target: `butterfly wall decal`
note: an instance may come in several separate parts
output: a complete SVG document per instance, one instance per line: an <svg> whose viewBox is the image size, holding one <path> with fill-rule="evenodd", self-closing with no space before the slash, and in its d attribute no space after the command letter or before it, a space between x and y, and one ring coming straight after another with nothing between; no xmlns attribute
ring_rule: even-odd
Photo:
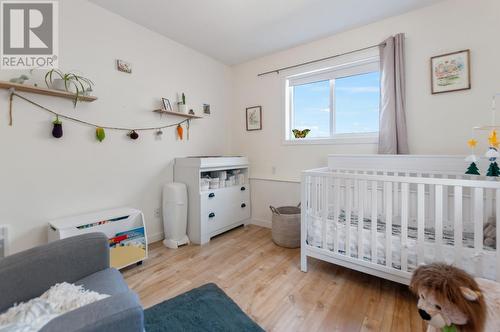
<svg viewBox="0 0 500 332"><path fill-rule="evenodd" d="M305 138L311 130L309 129L297 130L299 129L293 129L292 131L294 135L295 138Z"/></svg>

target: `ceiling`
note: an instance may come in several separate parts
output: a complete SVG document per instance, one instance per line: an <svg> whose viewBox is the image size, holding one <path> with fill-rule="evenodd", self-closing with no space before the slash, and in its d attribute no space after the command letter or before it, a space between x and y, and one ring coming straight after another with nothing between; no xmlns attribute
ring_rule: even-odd
<svg viewBox="0 0 500 332"><path fill-rule="evenodd" d="M199 51L227 64L237 64L280 50L311 41L349 29L432 4L442 0L146 0L88 0L98 5L174 40Z"/></svg>

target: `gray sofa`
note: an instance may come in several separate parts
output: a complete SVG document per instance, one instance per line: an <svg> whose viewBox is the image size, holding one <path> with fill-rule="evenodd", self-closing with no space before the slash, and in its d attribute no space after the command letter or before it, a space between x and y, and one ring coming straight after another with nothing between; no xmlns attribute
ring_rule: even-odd
<svg viewBox="0 0 500 332"><path fill-rule="evenodd" d="M119 271L109 267L109 252L108 241L105 235L101 233L91 233L58 241L44 245L0 259L0 313L4 312L15 303L24 302L41 295L53 285L64 281L81 285L88 289L111 296L62 315L52 320L41 331L89 332L94 331L123 331L138 332L143 331L143 310L136 294L130 291Z"/></svg>

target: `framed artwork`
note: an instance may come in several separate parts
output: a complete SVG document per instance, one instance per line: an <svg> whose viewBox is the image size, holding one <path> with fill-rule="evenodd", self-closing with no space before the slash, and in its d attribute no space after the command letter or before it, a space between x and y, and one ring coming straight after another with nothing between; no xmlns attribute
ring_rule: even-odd
<svg viewBox="0 0 500 332"><path fill-rule="evenodd" d="M129 63L119 59L116 60L117 64L117 70L122 72L129 73L129 74L132 73L132 65Z"/></svg>
<svg viewBox="0 0 500 332"><path fill-rule="evenodd" d="M254 107L250 107L246 108L246 131L262 130L262 107L260 106L252 106Z"/></svg>
<svg viewBox="0 0 500 332"><path fill-rule="evenodd" d="M210 105L208 104L203 104L203 113L209 115L211 114L210 107Z"/></svg>
<svg viewBox="0 0 500 332"><path fill-rule="evenodd" d="M471 89L470 72L470 50L463 50L456 52L450 53L432 57L430 62L431 68L431 80L432 94L464 90Z"/></svg>
<svg viewBox="0 0 500 332"><path fill-rule="evenodd" d="M170 102L169 99L165 98L162 98L163 109L167 110L168 111L172 111L172 107Z"/></svg>

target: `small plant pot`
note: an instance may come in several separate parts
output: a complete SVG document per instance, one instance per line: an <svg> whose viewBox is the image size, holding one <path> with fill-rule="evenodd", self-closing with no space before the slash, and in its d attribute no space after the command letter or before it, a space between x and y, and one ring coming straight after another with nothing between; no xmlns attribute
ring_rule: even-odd
<svg viewBox="0 0 500 332"><path fill-rule="evenodd" d="M178 109L180 113L188 114L186 113L188 113L188 109L186 104L178 104Z"/></svg>
<svg viewBox="0 0 500 332"><path fill-rule="evenodd" d="M62 91L66 91L66 89L65 85L64 80L60 79L55 79L52 81L51 88L53 89Z"/></svg>

